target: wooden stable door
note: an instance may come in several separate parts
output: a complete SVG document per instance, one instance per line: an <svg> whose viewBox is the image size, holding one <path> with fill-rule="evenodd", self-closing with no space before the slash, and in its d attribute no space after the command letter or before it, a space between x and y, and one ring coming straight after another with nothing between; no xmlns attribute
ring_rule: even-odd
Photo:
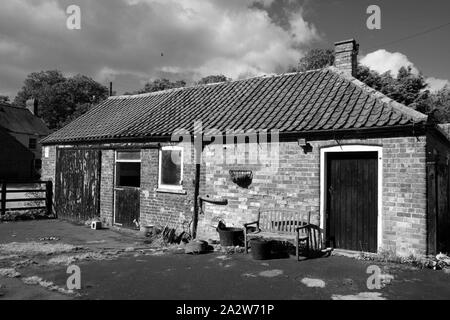
<svg viewBox="0 0 450 320"><path fill-rule="evenodd" d="M123 227L132 228L138 228L140 217L140 186L141 174L140 151L137 150L133 151L116 151L114 198L114 223Z"/></svg>
<svg viewBox="0 0 450 320"><path fill-rule="evenodd" d="M58 148L57 150L55 192L55 210L58 217L74 221L83 222L99 216L100 212L100 179L101 157L101 151L97 150Z"/></svg>
<svg viewBox="0 0 450 320"><path fill-rule="evenodd" d="M377 152L330 152L327 156L327 233L329 238L334 241L337 248L360 251L371 252L377 252L377 246L378 186L378 165Z"/></svg>

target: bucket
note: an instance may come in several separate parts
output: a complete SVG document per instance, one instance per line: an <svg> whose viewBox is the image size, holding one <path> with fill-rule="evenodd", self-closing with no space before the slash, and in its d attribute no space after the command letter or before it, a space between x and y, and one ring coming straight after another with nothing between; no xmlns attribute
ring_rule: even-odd
<svg viewBox="0 0 450 320"><path fill-rule="evenodd" d="M141 232L145 237L149 237L153 234L154 226L152 225L148 225L141 227Z"/></svg>
<svg viewBox="0 0 450 320"><path fill-rule="evenodd" d="M251 252L253 259L258 260L265 260L270 258L271 253L271 249L270 242L263 239L252 239L251 241L250 239L250 244Z"/></svg>
<svg viewBox="0 0 450 320"><path fill-rule="evenodd" d="M243 229L240 228L226 227L225 228L217 229L218 233L219 233L220 243L221 246L237 246L242 245L243 241L243 235L244 237Z"/></svg>

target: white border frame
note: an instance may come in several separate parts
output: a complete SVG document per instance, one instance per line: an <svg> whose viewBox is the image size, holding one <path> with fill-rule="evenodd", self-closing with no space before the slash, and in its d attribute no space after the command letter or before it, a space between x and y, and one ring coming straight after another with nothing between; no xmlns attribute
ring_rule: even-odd
<svg viewBox="0 0 450 320"><path fill-rule="evenodd" d="M160 148L159 152L158 173L158 189L163 190L178 191L182 191L183 189L184 158L184 148L179 146L164 146ZM181 151L181 157L180 161L181 165L180 182L180 185L178 186L162 184L161 181L161 175L162 155L162 151L166 151L167 150L177 150Z"/></svg>
<svg viewBox="0 0 450 320"><path fill-rule="evenodd" d="M116 149L118 150L114 150L114 156L113 177L113 224L115 225L122 226L122 224L116 222L116 193L117 189L124 188L120 186L117 186L117 174L116 176L117 170L116 165L118 162L121 163L126 163L124 162L131 163L141 163L142 155L141 150L139 149L132 149L128 150L120 149ZM118 152L139 152L141 156L139 160L134 159L124 160L120 160L116 157ZM140 172L141 178L142 176L142 172ZM142 170L142 166L141 164L141 168Z"/></svg>
<svg viewBox="0 0 450 320"><path fill-rule="evenodd" d="M326 169L327 153L332 152L377 152L378 164L378 187L377 202L378 206L377 225L377 253L382 247L383 221L382 217L383 177L383 147L379 146L363 145L353 144L355 145L347 145L324 147L320 149L320 226L326 234L326 214L326 196L327 174Z"/></svg>

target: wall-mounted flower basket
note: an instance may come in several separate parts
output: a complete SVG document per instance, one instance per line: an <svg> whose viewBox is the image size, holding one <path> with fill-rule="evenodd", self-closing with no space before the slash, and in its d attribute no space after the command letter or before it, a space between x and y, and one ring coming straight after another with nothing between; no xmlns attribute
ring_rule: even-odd
<svg viewBox="0 0 450 320"><path fill-rule="evenodd" d="M252 183L253 175L251 170L230 170L229 173L232 181L241 187L246 188Z"/></svg>

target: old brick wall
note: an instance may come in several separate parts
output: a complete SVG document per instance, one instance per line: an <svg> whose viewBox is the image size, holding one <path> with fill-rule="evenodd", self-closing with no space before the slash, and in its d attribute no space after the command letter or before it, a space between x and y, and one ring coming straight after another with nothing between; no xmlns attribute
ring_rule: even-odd
<svg viewBox="0 0 450 320"><path fill-rule="evenodd" d="M113 203L114 181L114 172L115 150L102 150L101 155L101 171L100 175L101 179L100 186L100 215L102 223L110 227L113 223Z"/></svg>
<svg viewBox="0 0 450 320"><path fill-rule="evenodd" d="M205 214L200 216L199 233L201 237L218 239L214 227L222 219L227 225L242 227L243 223L253 221L256 217L259 208L284 207L303 211L318 210L320 205L320 148L338 145L334 139L325 141L309 141L313 150L306 155L296 142L281 142L279 150L279 167L277 171L267 170L267 165L250 164L244 165L217 163L224 149L213 146L206 147L204 154L206 187L205 192L213 196L226 198L230 202L225 207L211 204L205 204ZM340 144L356 144L382 146L383 150L382 246L384 250L390 250L402 255L424 253L426 249L426 184L425 155L426 137L403 137L372 139L341 140ZM229 169L247 169L253 171L253 182L247 189L239 187L230 180Z"/></svg>
<svg viewBox="0 0 450 320"><path fill-rule="evenodd" d="M162 227L166 226L178 229L178 231L184 231L189 230L193 215L194 210L195 170L195 165L193 159L193 151L188 148L184 148L183 185L183 189L181 193L158 189L159 161L159 149L153 148L151 149L142 149L141 154L141 226L146 225L154 225Z"/></svg>
<svg viewBox="0 0 450 320"><path fill-rule="evenodd" d="M194 204L194 188L195 166L193 163L192 152L190 157L186 155L190 150L186 150L184 157L183 192L177 192L158 189L159 152L159 148L143 148L141 151L141 177L140 200L140 222L141 226L148 225L155 225L161 227L168 226L172 228L177 228L179 231L188 229L193 216ZM100 205L101 220L108 225L114 224L113 216L114 188L115 150L102 150L101 188Z"/></svg>
<svg viewBox="0 0 450 320"><path fill-rule="evenodd" d="M198 228L199 238L218 238L215 229L219 220L224 220L227 225L238 226L255 219L259 208L284 207L303 211L318 210L320 205L320 147L336 146L336 140L308 141L312 146L312 151L305 154L296 141L280 143L278 170L271 170L269 159L262 159L261 164L238 165L233 163L224 164L219 159L225 148L214 146L205 147L201 172L200 194L226 198L230 202L225 206L221 206L205 203L204 213L200 214ZM341 144L355 144L383 146L382 248L401 254L420 254L426 251L426 136L368 139L340 140ZM180 229L188 229L192 220L194 205L194 190L195 166L191 149L191 157L184 156L183 193L171 193L158 190L158 165L159 157L157 148L143 148L141 152L141 225L152 224L162 226L166 225ZM114 150L102 150L101 191L101 218L107 225L113 222ZM230 180L229 169L248 169L253 171L253 182L247 189L239 187ZM43 179L54 181L55 168L56 146L49 146L49 158L43 157ZM278 163L271 163L276 167Z"/></svg>
<svg viewBox="0 0 450 320"><path fill-rule="evenodd" d="M54 186L56 170L56 146L46 146L42 147L42 169L41 180L46 181L52 181ZM44 153L45 148L48 148L48 157L45 157L45 151Z"/></svg>
<svg viewBox="0 0 450 320"><path fill-rule="evenodd" d="M44 181L52 181L53 185L53 211L55 207L54 205L55 187L56 162L56 146L43 146L42 149L42 161L41 180ZM45 148L49 149L48 150L48 157L45 157Z"/></svg>

